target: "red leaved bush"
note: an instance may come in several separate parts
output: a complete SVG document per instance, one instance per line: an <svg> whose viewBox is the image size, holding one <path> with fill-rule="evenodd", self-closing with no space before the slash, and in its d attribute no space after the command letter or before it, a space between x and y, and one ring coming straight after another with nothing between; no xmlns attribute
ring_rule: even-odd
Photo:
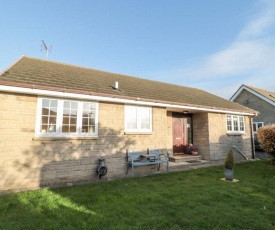
<svg viewBox="0 0 275 230"><path fill-rule="evenodd" d="M270 154L275 158L275 125L273 124L271 125L264 126L259 128L257 132L258 140L261 146L264 150L265 151Z"/></svg>

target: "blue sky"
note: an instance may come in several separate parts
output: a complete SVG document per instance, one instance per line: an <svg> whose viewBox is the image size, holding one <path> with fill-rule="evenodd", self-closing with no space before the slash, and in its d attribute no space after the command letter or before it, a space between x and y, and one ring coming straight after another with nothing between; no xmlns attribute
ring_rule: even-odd
<svg viewBox="0 0 275 230"><path fill-rule="evenodd" d="M242 83L265 89L275 92L275 0L88 0L71 1L57 0L38 1L32 0L17 1L11 0L1 3L0 26L0 71L5 69L23 55L39 58L46 59L45 51L41 50L41 40L45 41L47 45L53 47L47 59L60 62L165 82L199 88L222 97L229 99Z"/></svg>

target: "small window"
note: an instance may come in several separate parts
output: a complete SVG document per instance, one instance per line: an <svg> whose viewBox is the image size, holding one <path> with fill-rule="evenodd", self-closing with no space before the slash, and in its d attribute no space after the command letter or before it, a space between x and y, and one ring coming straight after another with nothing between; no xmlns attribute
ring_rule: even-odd
<svg viewBox="0 0 275 230"><path fill-rule="evenodd" d="M264 126L264 122L253 122L253 132L257 132L257 131L260 127Z"/></svg>
<svg viewBox="0 0 275 230"><path fill-rule="evenodd" d="M245 129L244 118L243 116L231 115L227 115L227 119L226 121L227 127L227 131L230 132L239 132L244 133Z"/></svg>
<svg viewBox="0 0 275 230"><path fill-rule="evenodd" d="M38 101L37 115L36 132L36 136L41 137L68 137L97 136L98 131L97 130L98 124L97 126L98 103L92 102L88 102L69 100L54 99L44 98L39 98Z"/></svg>
<svg viewBox="0 0 275 230"><path fill-rule="evenodd" d="M152 109L151 107L131 106L125 106L125 131L128 132L152 132Z"/></svg>

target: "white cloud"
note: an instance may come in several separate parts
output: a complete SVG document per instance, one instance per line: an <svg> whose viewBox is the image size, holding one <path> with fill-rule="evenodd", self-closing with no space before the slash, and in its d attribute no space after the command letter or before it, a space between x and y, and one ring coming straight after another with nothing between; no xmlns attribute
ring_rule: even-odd
<svg viewBox="0 0 275 230"><path fill-rule="evenodd" d="M252 18L247 24L239 33L235 41L227 47L202 59L182 68L178 68L161 74L161 77L168 76L173 76L178 84L188 85L186 83L186 79L192 79L192 85L188 84L191 86L203 89L220 96L229 99L241 84L248 84L257 87L273 91L275 91L275 35L273 30L271 29L275 27L275 1L271 0L264 0L259 2L255 10L260 8L257 13L253 12Z"/></svg>
<svg viewBox="0 0 275 230"><path fill-rule="evenodd" d="M273 0L262 0L264 1L259 1L257 5L254 10L253 14L256 14L256 17L251 19L249 23L245 26L239 34L238 40L239 39L240 40L244 39L245 40L251 38L262 36L264 36L268 30L272 28L275 22L275 16L274 18L275 12L275 1Z"/></svg>
<svg viewBox="0 0 275 230"><path fill-rule="evenodd" d="M226 77L230 75L240 74L245 73L257 71L268 68L273 67L275 58L275 40L268 40L261 39L259 40L255 40L236 42L231 45L225 49L214 54L213 54L201 61L201 63L196 63L196 65L182 70L184 75L195 77L198 79L207 77L210 78L216 78L217 76Z"/></svg>

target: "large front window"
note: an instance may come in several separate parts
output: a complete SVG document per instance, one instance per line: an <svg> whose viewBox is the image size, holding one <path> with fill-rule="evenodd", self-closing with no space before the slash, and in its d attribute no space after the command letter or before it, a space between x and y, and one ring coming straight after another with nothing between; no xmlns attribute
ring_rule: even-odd
<svg viewBox="0 0 275 230"><path fill-rule="evenodd" d="M152 132L152 109L151 107L131 106L125 106L125 131L128 132Z"/></svg>
<svg viewBox="0 0 275 230"><path fill-rule="evenodd" d="M244 122L244 118L243 116L231 115L227 115L227 131L230 132L242 132L242 134L245 130Z"/></svg>
<svg viewBox="0 0 275 230"><path fill-rule="evenodd" d="M36 136L45 137L55 137L86 136L97 136L97 127L98 103L81 101L67 100L44 98L39 98L38 101L37 117L36 130Z"/></svg>

